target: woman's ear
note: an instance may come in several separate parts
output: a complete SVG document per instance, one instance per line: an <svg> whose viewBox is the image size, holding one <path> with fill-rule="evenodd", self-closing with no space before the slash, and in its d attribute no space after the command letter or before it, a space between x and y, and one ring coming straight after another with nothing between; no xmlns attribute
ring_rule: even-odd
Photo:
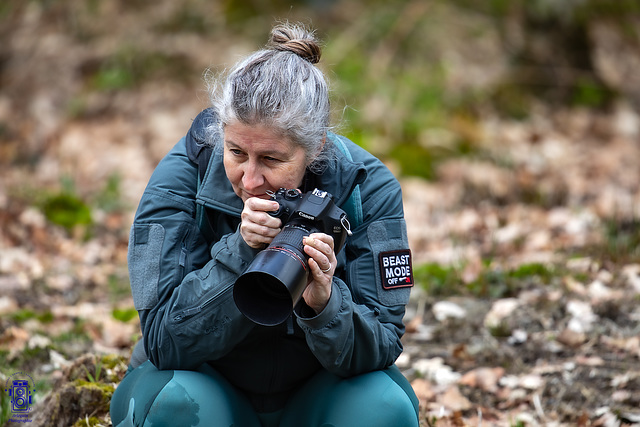
<svg viewBox="0 0 640 427"><path fill-rule="evenodd" d="M313 163L318 157L322 152L324 148L326 141L326 133L325 135L322 139L321 143L313 158L309 159L307 166Z"/></svg>

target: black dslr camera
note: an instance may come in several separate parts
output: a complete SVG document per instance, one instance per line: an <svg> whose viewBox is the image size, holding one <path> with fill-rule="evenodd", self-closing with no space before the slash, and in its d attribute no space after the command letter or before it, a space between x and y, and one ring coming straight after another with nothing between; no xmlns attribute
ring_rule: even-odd
<svg viewBox="0 0 640 427"><path fill-rule="evenodd" d="M294 189L281 188L275 193L270 193L271 197L281 205L278 210L269 214L282 220L283 227L280 233L274 238L269 246L257 255L242 275L238 277L234 285L233 295L237 307L246 317L260 325L271 326L279 324L286 320L301 297L307 285L309 272L308 258L304 251L303 238L312 233L320 232L332 236L334 240L334 250L336 254L343 248L347 235L351 233L346 213L334 204L332 196L328 192L317 189L303 194Z"/></svg>

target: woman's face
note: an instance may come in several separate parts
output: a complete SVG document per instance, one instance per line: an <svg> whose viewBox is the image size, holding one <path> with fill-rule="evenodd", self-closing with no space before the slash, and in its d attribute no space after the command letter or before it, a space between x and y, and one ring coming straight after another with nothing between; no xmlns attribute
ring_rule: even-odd
<svg viewBox="0 0 640 427"><path fill-rule="evenodd" d="M224 167L228 178L232 185L235 194L245 202L249 197L258 197L268 199L267 191L276 191L280 188L300 188L307 164L305 152L303 148L295 144L271 128L260 125L250 126L235 121L226 125L224 131Z"/></svg>

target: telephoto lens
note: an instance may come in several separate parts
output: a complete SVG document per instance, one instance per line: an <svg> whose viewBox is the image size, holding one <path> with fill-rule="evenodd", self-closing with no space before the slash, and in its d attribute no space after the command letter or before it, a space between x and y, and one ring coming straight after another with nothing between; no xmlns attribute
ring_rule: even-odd
<svg viewBox="0 0 640 427"><path fill-rule="evenodd" d="M313 233L321 232L333 236L336 255L340 251L350 231L350 226L345 212L335 205L329 193L316 189L303 195L295 190L280 189L273 197L280 205L280 209L271 215L280 217L284 225L281 231L266 249L258 253L243 274L239 276L234 285L233 296L237 307L247 318L262 326L275 326L285 321L291 314L295 306L300 300L309 280L309 271L308 258L304 251L303 238Z"/></svg>

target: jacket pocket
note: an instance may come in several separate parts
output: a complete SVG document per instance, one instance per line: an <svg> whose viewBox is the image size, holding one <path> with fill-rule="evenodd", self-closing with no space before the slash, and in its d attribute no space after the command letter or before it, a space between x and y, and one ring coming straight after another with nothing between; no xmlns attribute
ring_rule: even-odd
<svg viewBox="0 0 640 427"><path fill-rule="evenodd" d="M133 299L136 310L152 309L158 302L158 287L160 276L160 262L165 236L165 228L160 224L134 224L131 229L128 251L128 256L129 274Z"/></svg>

